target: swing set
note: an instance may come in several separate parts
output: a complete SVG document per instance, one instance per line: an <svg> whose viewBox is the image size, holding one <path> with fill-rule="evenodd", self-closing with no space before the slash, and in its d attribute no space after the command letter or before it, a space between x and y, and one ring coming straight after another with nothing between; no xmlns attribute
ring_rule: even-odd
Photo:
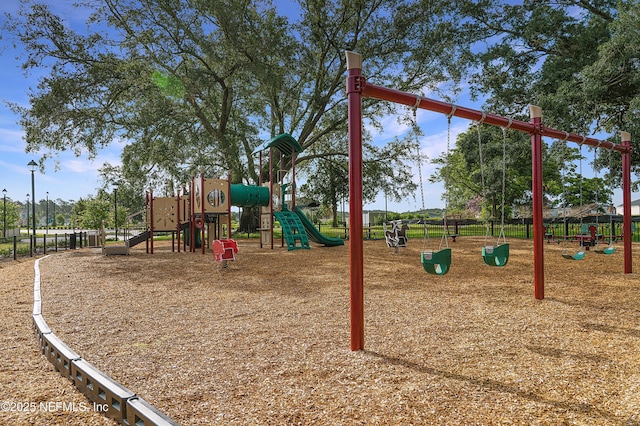
<svg viewBox="0 0 640 426"><path fill-rule="evenodd" d="M502 149L501 216L501 227L495 245L488 244L491 233L489 219L484 222L486 230L484 243L482 247L482 258L484 263L489 266L498 267L506 266L509 258L509 245L506 240L504 228L505 213L506 165L506 133L513 123L510 118L507 126L502 127L503 138ZM424 230L424 240L421 255L421 262L425 272L435 275L445 275L450 269L452 258L452 251L448 243L449 231L448 233L447 211L449 203L449 197L447 193L443 217L443 228L438 249L426 247L431 243L425 219ZM477 123L479 158L481 172L482 196L486 200L487 192L485 181L484 163L482 156L482 141L480 127L486 118L486 114L483 113L481 120ZM447 149L445 159L445 178L444 182L445 190L448 190L451 123L451 118L455 112L455 105L447 117ZM418 149L418 165L422 203L422 210L425 211L425 203L422 176L421 162L419 154L420 148L419 140L416 140ZM416 110L422 98L417 97L413 110L413 125L417 127Z"/></svg>
<svg viewBox="0 0 640 426"><path fill-rule="evenodd" d="M583 181L582 162L583 158L582 151L582 145L580 142L579 167L579 174L580 178L579 191L580 208L579 212L580 216L580 235L576 236L580 244L580 249L576 252L572 254L567 246L568 234L563 237L564 242L563 246L562 257L569 260L583 260L590 246L596 246L600 241L599 237L597 233L599 212L598 195L596 191L595 202L598 209L596 213L596 220L595 224L588 225L583 223L583 218L584 214L583 207ZM609 255L615 252L616 248L613 244L613 224L611 214L609 223L610 229L610 235L607 247L593 249L598 254L602 254ZM563 219L564 229L567 229L566 205L567 193L567 188L564 182L564 170L561 174L561 183L563 188L565 203L563 207ZM594 163L596 162L598 152L596 148L594 155ZM563 163L565 157L563 155ZM596 169L596 177L598 176Z"/></svg>
<svg viewBox="0 0 640 426"><path fill-rule="evenodd" d="M612 212L609 212L609 227L610 231L609 236L608 246L603 248L596 248L594 251L598 254L603 254L608 255L612 254L616 251L616 247L613 246L614 240L614 229L612 217ZM596 150L594 154L594 164L596 163L598 151ZM597 229L599 213L596 217L596 227ZM596 191L596 204L598 204L598 194ZM597 170L596 168L596 177L598 177Z"/></svg>
<svg viewBox="0 0 640 426"><path fill-rule="evenodd" d="M570 253L567 245L568 237L566 234L563 239L563 250L561 254L563 258L570 260L583 260L586 254L585 245L585 241L582 236L579 237L580 245L580 249L576 252L572 254ZM579 167L580 182L579 187L580 213L580 227L582 233L583 223L582 203L583 199L582 170L582 144L580 144ZM563 217L564 229L567 229L566 205L567 195L567 187L564 182L564 167L561 176L561 182L563 189L564 196ZM563 156L563 164L564 162L564 154Z"/></svg>
<svg viewBox="0 0 640 426"><path fill-rule="evenodd" d="M362 114L362 98L366 97L429 110L447 115L473 120L478 120L484 117L484 123L496 126L505 127L511 123L511 128L531 135L532 157L533 245L534 297L539 300L544 299L544 239L542 165L542 136L559 139L564 136L566 141L574 142L605 149L614 150L622 154L623 210L624 258L624 274L632 273L632 256L631 231L631 134L620 131L622 143L618 144L556 130L542 125L542 109L536 106L530 106L531 122L528 123L435 100L419 97L414 94L371 84L362 75L362 56L356 52L346 51L347 72L346 87L348 102L349 178L349 219L352 238L350 242L350 304L351 350L355 351L364 349L364 275L363 226L362 214L363 206L363 189L362 185L363 165L362 138L363 129ZM447 264L447 258L440 260Z"/></svg>

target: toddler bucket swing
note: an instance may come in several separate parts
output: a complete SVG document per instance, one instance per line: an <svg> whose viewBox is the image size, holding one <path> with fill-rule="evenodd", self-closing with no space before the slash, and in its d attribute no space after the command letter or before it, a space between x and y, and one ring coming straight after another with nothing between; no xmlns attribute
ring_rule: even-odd
<svg viewBox="0 0 640 426"><path fill-rule="evenodd" d="M430 249L425 249L430 240L426 220L424 222L424 229L423 248L421 254L421 261L424 271L433 275L445 275L449 271L452 259L451 252L448 243L448 237L446 216L446 212L448 205L448 195L443 214L443 231L438 250ZM455 111L455 105L452 105L452 109L448 117L448 126L447 149L445 165L446 169L445 174L445 191L447 190L449 154L451 126L451 118ZM421 194L423 211L425 211L425 203L422 179L421 160L419 155L420 145L418 140L417 146L418 150L418 163ZM414 125L416 125L416 109L420 102L420 97L418 97L414 109Z"/></svg>
<svg viewBox="0 0 640 426"><path fill-rule="evenodd" d="M506 131L511 127L512 121L510 118L508 125L502 128L503 136L502 175L502 187L501 195L502 199L501 212L501 229L496 242L495 246L487 244L490 234L490 228L488 218L485 224L486 231L484 243L482 249L482 255L483 261L487 266L501 267L506 266L509 258L509 245L506 240L504 229L505 192L506 180ZM484 174L484 168L482 154L482 143L480 127L486 115L483 113L482 118L478 123L477 130L478 136L479 158L482 184L483 198L486 198L486 190Z"/></svg>

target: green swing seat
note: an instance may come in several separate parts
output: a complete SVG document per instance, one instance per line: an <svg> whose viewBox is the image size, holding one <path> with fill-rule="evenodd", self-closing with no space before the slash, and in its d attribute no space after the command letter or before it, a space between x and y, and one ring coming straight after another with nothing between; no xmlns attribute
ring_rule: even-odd
<svg viewBox="0 0 640 426"><path fill-rule="evenodd" d="M449 248L437 251L423 251L421 257L423 268L427 273L437 275L443 275L447 273L451 264L451 249Z"/></svg>
<svg viewBox="0 0 640 426"><path fill-rule="evenodd" d="M507 264L509 257L509 244L505 243L497 246L486 246L482 247L482 254L483 260L486 265L500 267L504 266Z"/></svg>
<svg viewBox="0 0 640 426"><path fill-rule="evenodd" d="M595 252L599 254L608 254L606 255L612 254L616 251L616 247L610 246L609 246L602 249L596 249Z"/></svg>
<svg viewBox="0 0 640 426"><path fill-rule="evenodd" d="M573 255L569 253L562 253L562 257L566 259L573 260L582 260L585 256L586 252L584 251L579 251L574 254Z"/></svg>

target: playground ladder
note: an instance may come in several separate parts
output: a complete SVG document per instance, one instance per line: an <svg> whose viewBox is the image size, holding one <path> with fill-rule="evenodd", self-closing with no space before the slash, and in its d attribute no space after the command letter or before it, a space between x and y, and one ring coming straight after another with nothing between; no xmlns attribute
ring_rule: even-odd
<svg viewBox="0 0 640 426"><path fill-rule="evenodd" d="M294 212L288 211L274 212L274 214L281 225L283 234L287 243L288 251L299 249L310 249L308 236L303 224L298 216Z"/></svg>

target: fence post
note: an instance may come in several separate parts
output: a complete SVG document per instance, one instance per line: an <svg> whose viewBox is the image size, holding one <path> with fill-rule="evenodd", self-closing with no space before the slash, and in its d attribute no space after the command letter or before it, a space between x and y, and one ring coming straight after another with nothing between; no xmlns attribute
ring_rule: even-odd
<svg viewBox="0 0 640 426"><path fill-rule="evenodd" d="M13 256L14 260L17 260L17 236L14 235L13 240Z"/></svg>

